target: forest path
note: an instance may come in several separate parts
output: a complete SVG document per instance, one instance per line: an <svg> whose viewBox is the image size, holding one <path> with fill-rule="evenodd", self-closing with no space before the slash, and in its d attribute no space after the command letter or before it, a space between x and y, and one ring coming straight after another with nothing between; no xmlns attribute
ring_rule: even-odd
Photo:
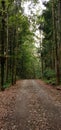
<svg viewBox="0 0 61 130"><path fill-rule="evenodd" d="M0 96L4 97L5 96L4 100L7 100L5 104L3 104L7 106L5 107L6 106L1 106L2 108L4 107L3 118L1 114L0 119L0 130L61 130L61 101L59 100L59 96L61 96L57 93L60 93L59 92L49 87L44 86L39 80L21 80L23 81L18 81L18 82L11 92L9 93L10 90L8 90L2 94L0 94ZM7 96L6 98L6 94L7 92Z"/></svg>

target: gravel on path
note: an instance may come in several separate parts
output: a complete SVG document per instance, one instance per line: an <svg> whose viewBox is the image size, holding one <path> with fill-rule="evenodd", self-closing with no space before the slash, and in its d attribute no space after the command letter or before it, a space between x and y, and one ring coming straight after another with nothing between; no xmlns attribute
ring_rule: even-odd
<svg viewBox="0 0 61 130"><path fill-rule="evenodd" d="M2 104L0 100L0 116L0 130L61 130L61 104L60 100L57 99L57 95L59 92L54 90L53 88L49 88L44 86L44 84L41 84L41 80L40 83L36 80L23 80L21 81L17 81L19 82L15 85L17 86L12 87L8 90L2 94L3 93L0 93L0 97L2 97L2 103L4 100L4 104L3 102ZM5 95L5 99L4 97ZM59 98L61 98L60 96Z"/></svg>

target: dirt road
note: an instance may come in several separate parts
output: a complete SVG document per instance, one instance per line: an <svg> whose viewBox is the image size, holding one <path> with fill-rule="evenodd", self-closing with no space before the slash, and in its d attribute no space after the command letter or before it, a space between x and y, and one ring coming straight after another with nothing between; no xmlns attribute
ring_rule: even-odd
<svg viewBox="0 0 61 130"><path fill-rule="evenodd" d="M57 96L58 92L55 94L57 95L52 94L52 93L50 88L46 87L41 84L36 80L24 80L21 82L20 80L19 83L16 85L18 86L16 90L16 86L14 89L13 96L10 102L9 107L6 113L3 117L3 119L1 116L0 120L1 122L0 126L0 130L61 130L61 102L57 100L56 96ZM15 96L17 98L14 98L14 94ZM7 106L7 103L6 104Z"/></svg>

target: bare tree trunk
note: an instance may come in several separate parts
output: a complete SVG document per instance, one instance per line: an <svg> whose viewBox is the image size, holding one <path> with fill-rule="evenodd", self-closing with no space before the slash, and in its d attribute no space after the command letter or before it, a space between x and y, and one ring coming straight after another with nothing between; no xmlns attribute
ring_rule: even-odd
<svg viewBox="0 0 61 130"><path fill-rule="evenodd" d="M59 84L60 82L60 75L59 62L59 56L58 49L58 45L57 32L57 20L56 22L57 19L55 7L55 0L52 0L52 11L53 25L53 38L55 49L54 48L55 52L55 61L56 65L55 63L56 73L56 83Z"/></svg>
<svg viewBox="0 0 61 130"><path fill-rule="evenodd" d="M58 22L59 30L59 49L60 61L60 75L61 73L61 0L58 0L58 18L59 24Z"/></svg>
<svg viewBox="0 0 61 130"><path fill-rule="evenodd" d="M17 56L18 44L18 28L16 26L16 42L15 55L15 70L14 68L15 72L14 70L14 77L15 83L16 85L16 80L17 68L16 70L17 66Z"/></svg>
<svg viewBox="0 0 61 130"><path fill-rule="evenodd" d="M16 52L15 51L16 45L15 46L14 43L16 44L16 43L15 39L16 40L15 38L16 34L16 30L14 26L13 33L13 38L12 51L12 85L16 84L15 83L15 79L16 69L16 55L15 57L16 53L15 55Z"/></svg>
<svg viewBox="0 0 61 130"><path fill-rule="evenodd" d="M2 24L1 37L1 90L4 90L4 86L3 88L4 84L4 50L5 36L5 1L3 0L1 1L2 7Z"/></svg>
<svg viewBox="0 0 61 130"><path fill-rule="evenodd" d="M5 80L7 83L8 79L8 8L7 10L7 38L6 51L6 78Z"/></svg>

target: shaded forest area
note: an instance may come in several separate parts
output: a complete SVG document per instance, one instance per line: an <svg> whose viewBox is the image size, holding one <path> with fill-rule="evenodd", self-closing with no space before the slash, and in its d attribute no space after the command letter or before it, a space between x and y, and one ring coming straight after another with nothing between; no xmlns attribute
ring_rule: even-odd
<svg viewBox="0 0 61 130"><path fill-rule="evenodd" d="M37 18L36 23L36 25L39 25L40 36L42 32L44 37L41 43L41 39L40 41L40 46L36 47L35 46L34 31L35 33L34 24L34 20L33 23L33 29L30 29L31 22L32 18L29 19L28 17L24 15L24 10L21 5L21 1L19 0L0 0L0 89L3 90L8 86L15 84L17 79L23 79L38 78L42 78L48 82L48 83L55 84L60 84L61 70L61 56L60 58L61 52L61 1L59 0L51 0L47 3L45 2L43 3L46 8L47 9L43 10L42 15L40 14L41 15L36 14ZM31 3L35 2L36 5L37 3L37 1L31 1L33 2Z"/></svg>

